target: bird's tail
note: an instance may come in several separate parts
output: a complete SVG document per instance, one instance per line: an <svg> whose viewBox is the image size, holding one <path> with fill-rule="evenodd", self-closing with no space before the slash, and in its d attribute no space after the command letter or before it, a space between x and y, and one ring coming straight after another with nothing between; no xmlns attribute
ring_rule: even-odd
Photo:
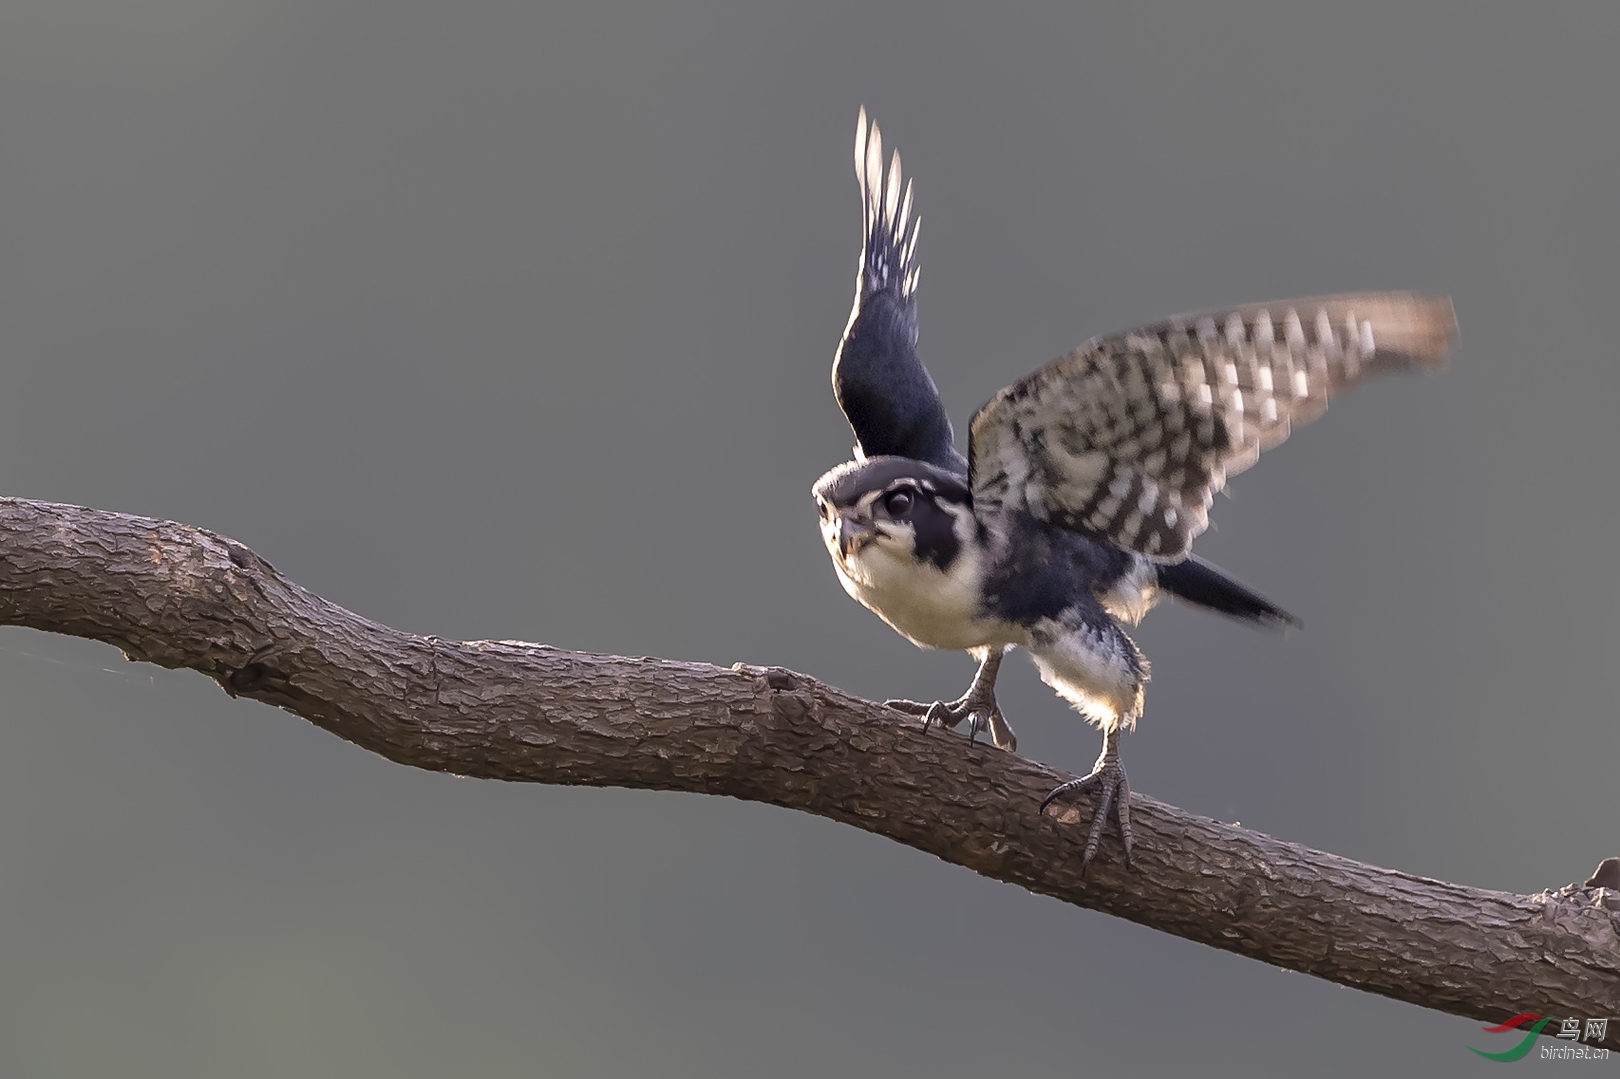
<svg viewBox="0 0 1620 1079"><path fill-rule="evenodd" d="M1230 577L1214 566L1193 555L1176 564L1162 564L1157 567L1158 584L1164 590L1185 601L1253 624L1270 627L1302 627L1302 621Z"/></svg>

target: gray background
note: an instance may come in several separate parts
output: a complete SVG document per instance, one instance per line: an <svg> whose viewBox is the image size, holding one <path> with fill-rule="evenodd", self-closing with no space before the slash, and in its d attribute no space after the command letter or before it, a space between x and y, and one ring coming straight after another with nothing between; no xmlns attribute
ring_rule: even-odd
<svg viewBox="0 0 1620 1079"><path fill-rule="evenodd" d="M1092 334L1197 306L1355 288L1413 286L1454 293L1465 339L1449 373L1369 387L1240 478L1199 549L1305 617L1308 629L1285 640L1170 607L1140 632L1156 668L1145 722L1124 748L1136 787L1175 804L1385 866L1481 886L1529 891L1583 877L1615 841L1614 401L1617 9L1369 6L1090 11L912 5L672 6L9 0L0 9L0 491L196 522L246 541L291 576L356 610L412 631L802 669L865 695L954 696L972 673L966 657L918 653L840 592L820 547L807 487L851 442L827 388L828 363L849 306L859 218L849 153L857 105L870 107L916 177L923 216L922 347L958 424L993 390ZM771 808L695 796L496 785L404 770L194 676L129 666L106 647L0 630L0 1072L8 1076L659 1076L1340 1074L1477 1071L1465 1043L1501 1048L1474 1023L1363 995L1031 896L854 830ZM1085 769L1096 739L1017 661L1002 685L1026 754Z"/></svg>

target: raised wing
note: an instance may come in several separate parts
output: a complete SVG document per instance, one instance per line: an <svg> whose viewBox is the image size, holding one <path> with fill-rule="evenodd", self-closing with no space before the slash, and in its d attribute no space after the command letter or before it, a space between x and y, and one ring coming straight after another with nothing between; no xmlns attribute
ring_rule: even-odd
<svg viewBox="0 0 1620 1079"><path fill-rule="evenodd" d="M862 197L862 245L854 306L834 361L832 376L835 395L854 432L861 452L867 456L893 455L926 461L960 474L967 464L954 446L952 428L935 384L915 352L918 334L915 295L918 272L915 256L919 219L911 217L912 196L909 181L902 187L901 159L896 151L885 174L880 131L875 123L869 126L864 107L859 116L855 147L855 164Z"/></svg>
<svg viewBox="0 0 1620 1079"><path fill-rule="evenodd" d="M1439 367L1455 337L1457 324L1450 300L1407 293L1357 293L1269 303L1178 316L1159 324L1093 340L1001 391L972 418L970 430L971 482L976 516L986 521L1019 509L1166 563L1186 557L1192 540L1207 528L1209 505L1228 477L1252 465L1262 451L1286 439L1291 428L1320 416L1333 395L1381 372Z"/></svg>

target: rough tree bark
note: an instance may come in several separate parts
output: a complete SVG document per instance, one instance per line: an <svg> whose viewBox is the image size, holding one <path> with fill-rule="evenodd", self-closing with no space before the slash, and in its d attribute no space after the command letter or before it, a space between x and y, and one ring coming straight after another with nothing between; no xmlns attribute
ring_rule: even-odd
<svg viewBox="0 0 1620 1079"><path fill-rule="evenodd" d="M129 659L204 672L230 693L278 706L392 761L426 769L501 780L678 790L725 795L806 811L880 834L987 876L1238 954L1414 1004L1492 1022L1529 1010L1559 1017L1620 1017L1620 893L1596 886L1523 896L1466 887L1357 863L1132 795L1137 870L1123 870L1117 838L1106 844L1087 880L1077 874L1085 830L1036 811L1043 794L1067 776L1025 758L920 727L914 720L782 668L733 667L589 654L518 642L457 642L402 633L349 612L286 579L245 546L208 531L172 522L42 502L0 498L0 622L93 639L119 647ZM1602 1044L1620 1050L1620 1018Z"/></svg>

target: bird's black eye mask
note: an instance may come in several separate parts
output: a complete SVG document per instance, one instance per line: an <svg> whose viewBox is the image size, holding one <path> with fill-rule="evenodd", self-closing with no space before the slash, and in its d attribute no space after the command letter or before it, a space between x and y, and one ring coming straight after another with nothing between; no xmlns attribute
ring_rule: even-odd
<svg viewBox="0 0 1620 1079"><path fill-rule="evenodd" d="M947 570L960 553L961 543L955 531L955 521L951 513L941 506L938 495L925 482L921 484L901 483L884 492L875 502L879 518L909 525L912 533L914 558L931 563L940 570Z"/></svg>

